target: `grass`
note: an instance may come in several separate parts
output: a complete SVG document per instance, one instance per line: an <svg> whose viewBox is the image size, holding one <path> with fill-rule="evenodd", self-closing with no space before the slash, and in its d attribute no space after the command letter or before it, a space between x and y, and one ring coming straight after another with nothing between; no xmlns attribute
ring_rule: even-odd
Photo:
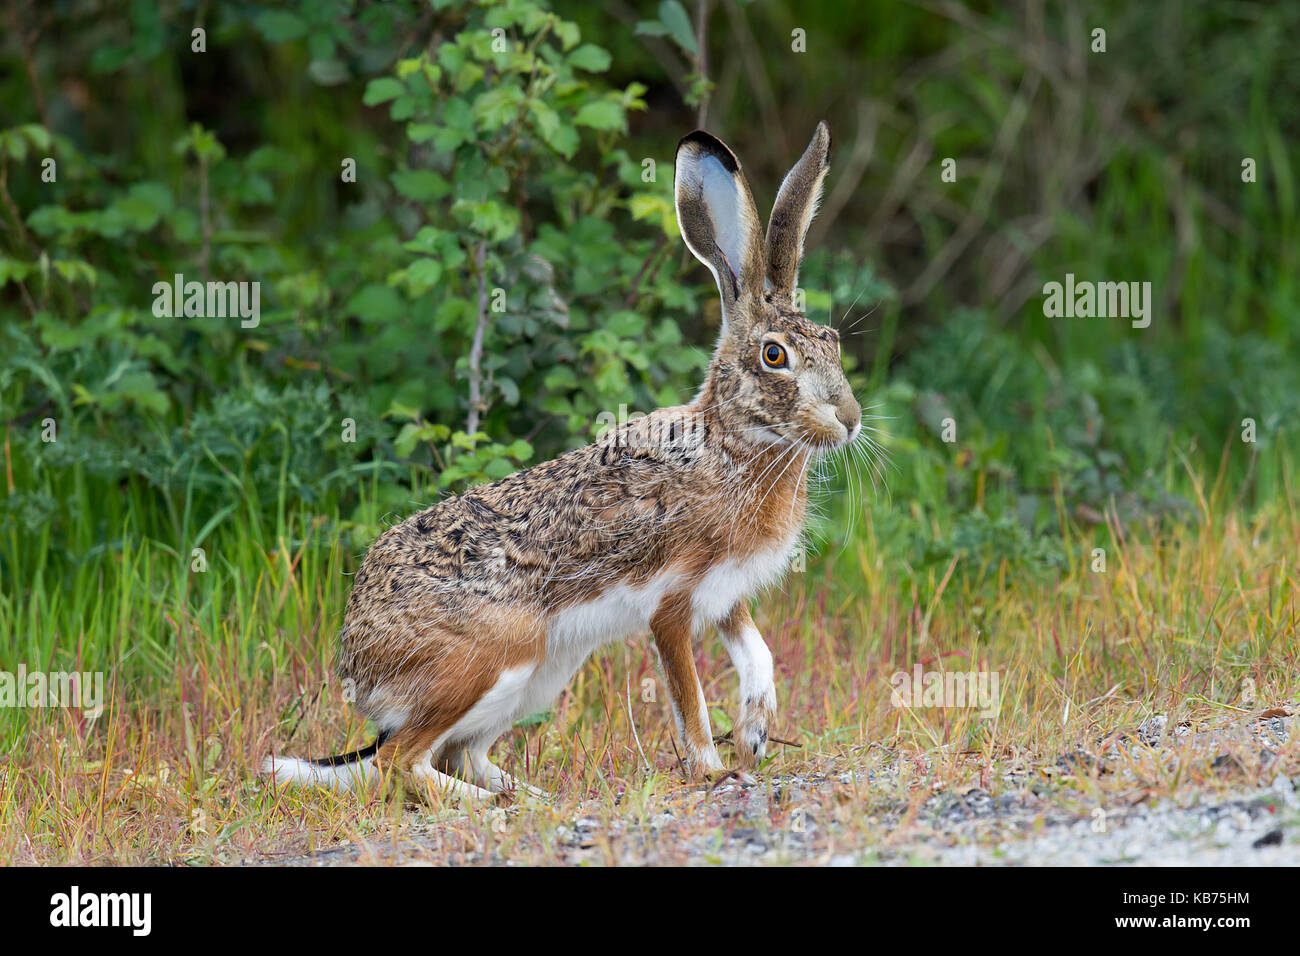
<svg viewBox="0 0 1300 956"><path fill-rule="evenodd" d="M741 820L719 812L715 797L683 779L676 762L667 702L646 640L615 644L589 661L549 713L503 737L493 752L499 765L556 794L550 803L521 802L508 810L412 804L393 791L382 798L265 789L251 771L268 752L317 755L350 749L371 736L328 675L336 630L359 553L345 525L294 502L283 502L271 520L250 520L250 501L213 523L184 504L152 515L130 495L98 501L74 481L68 504L122 528L117 546L66 564L41 533L6 542L6 558L32 585L4 591L0 629L27 668L106 670L109 696L97 720L74 709L14 709L3 713L4 756L0 760L0 858L14 862L221 864L280 858L363 840L362 860L408 853L450 863L486 860L632 862L643 852L613 835L669 811L681 837L657 850L659 862L710 858ZM771 799L761 828L788 833L805 811L839 822L829 853L849 850L869 862L916 828L921 805L935 793L978 786L997 796L1025 787L1004 774L1018 768L1076 811L1265 781L1262 768L1224 779L1203 759L1190 759L1173 771L1135 755L1127 773L1060 775L1058 757L1134 730L1153 713L1199 728L1224 719L1249 723L1260 710L1297 701L1300 526L1290 493L1248 514L1224 472L1206 482L1190 470L1183 476L1196 512L1184 522L1078 525L1062 511L1058 524L1063 566L1042 568L1025 559L962 551L928 566L913 565L888 530L897 513L917 513L938 538L951 531L956 515L882 497L868 499L850 540L833 540L778 592L759 602L755 616L775 654L781 717L772 733L797 745L777 745L760 773L764 787L793 778L822 782L799 806ZM993 671L1001 678L1001 709L987 721L968 707L910 708L892 704L890 677L917 664L928 671ZM735 704L735 674L711 634L700 646L697 660L719 734ZM828 485L823 507L836 527L863 502L846 492L842 474ZM205 547L208 571L191 571L191 547ZM573 827L581 816L599 821L589 840ZM1106 549L1106 572L1093 571L1093 547ZM1281 751L1284 768L1299 764L1294 743ZM150 535L138 533L141 513L155 521Z"/></svg>

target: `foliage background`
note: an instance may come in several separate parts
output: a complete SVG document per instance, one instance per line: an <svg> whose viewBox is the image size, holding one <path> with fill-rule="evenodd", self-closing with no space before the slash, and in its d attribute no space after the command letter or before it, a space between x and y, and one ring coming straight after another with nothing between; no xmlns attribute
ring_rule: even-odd
<svg viewBox="0 0 1300 956"><path fill-rule="evenodd" d="M1182 521L1194 506L1196 475L1231 483L1236 504L1251 509L1289 497L1287 427L1299 409L1296 198L1292 159L1300 97L1300 64L1286 45L1300 27L1295 5L1232 3L738 3L415 2L151 3L61 1L9 3L0 48L0 397L5 425L5 492L0 512L0 623L19 657L46 660L115 655L140 640L141 673L173 658L182 632L160 618L131 633L105 626L104 589L126 588L145 560L151 585L193 609L231 609L223 576L190 573L196 546L232 574L244 540L271 557L345 545L344 571L383 527L426 502L592 439L600 415L688 400L701 376L719 312L709 276L682 250L670 212L675 141L698 124L722 136L742 158L762 212L820 117L835 134L832 172L802 277L810 312L845 331L847 365L891 459L879 477L833 465L819 538L835 549L862 535L900 570L887 584L922 606L955 554L976 590L1008 568L1050 576L1078 555L1076 534ZM1090 280L1152 281L1157 305L1150 329L1111 319L1045 319L1040 289L1069 272ZM175 275L262 283L262 322L154 317L152 286ZM940 181L942 158L957 159L957 183ZM939 422L957 420L958 442L942 442ZM1106 53L1090 52L1093 28L1106 29ZM57 182L41 181L43 158L57 160ZM1240 441L1243 418L1256 420L1257 442ZM1242 182L1244 157L1256 160L1257 182ZM44 419L57 421L58 441L41 441ZM206 30L206 51L192 51L194 27Z"/></svg>

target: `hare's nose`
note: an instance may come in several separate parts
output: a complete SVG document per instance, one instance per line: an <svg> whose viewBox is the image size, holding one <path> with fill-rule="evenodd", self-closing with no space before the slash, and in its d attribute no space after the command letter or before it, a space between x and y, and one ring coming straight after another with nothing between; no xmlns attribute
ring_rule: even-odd
<svg viewBox="0 0 1300 956"><path fill-rule="evenodd" d="M836 404L836 417L851 435L861 422L861 409L859 403L851 396L845 396Z"/></svg>

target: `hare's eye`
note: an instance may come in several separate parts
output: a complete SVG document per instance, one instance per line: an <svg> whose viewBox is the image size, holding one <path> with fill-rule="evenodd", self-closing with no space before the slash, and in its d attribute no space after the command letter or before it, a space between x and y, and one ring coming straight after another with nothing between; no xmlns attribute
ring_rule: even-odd
<svg viewBox="0 0 1300 956"><path fill-rule="evenodd" d="M763 346L761 353L763 364L769 368L777 369L786 367L788 363L785 349L778 344L770 342Z"/></svg>

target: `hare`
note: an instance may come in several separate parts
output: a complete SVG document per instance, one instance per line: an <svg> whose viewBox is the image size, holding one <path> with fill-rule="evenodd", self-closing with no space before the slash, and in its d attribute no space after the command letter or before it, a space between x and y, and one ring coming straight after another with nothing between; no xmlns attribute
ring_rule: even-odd
<svg viewBox="0 0 1300 956"><path fill-rule="evenodd" d="M838 333L795 311L793 297L805 239L828 168L830 133L821 122L804 154L781 183L765 237L741 166L727 145L700 129L680 140L675 157L675 213L688 249L713 273L721 297L722 327L703 386L691 404L658 410L609 432L594 443L446 500L392 527L375 541L356 575L341 632L336 674L355 694L355 705L380 728L377 741L360 751L321 760L269 758L263 768L275 781L351 789L370 779L371 764L402 770L410 781L446 793L479 798L525 786L489 761L489 748L519 717L547 708L596 647L650 629L663 666L684 761L693 777L723 771L694 659L692 639L708 625L716 626L738 673L741 706L732 735L741 772L762 761L777 707L772 655L751 618L748 599L781 578L801 538L810 458L853 442L861 430L861 409L842 370Z"/></svg>

